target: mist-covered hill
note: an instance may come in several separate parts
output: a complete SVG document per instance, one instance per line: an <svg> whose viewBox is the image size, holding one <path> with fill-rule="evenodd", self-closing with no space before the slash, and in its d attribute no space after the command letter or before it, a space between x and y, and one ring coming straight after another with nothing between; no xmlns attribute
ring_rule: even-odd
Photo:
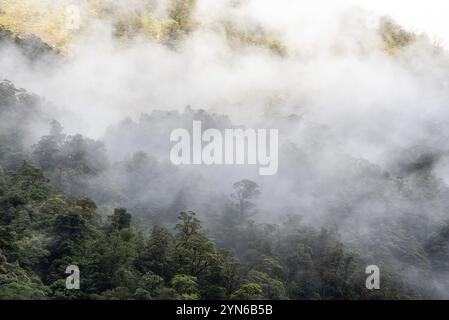
<svg viewBox="0 0 449 320"><path fill-rule="evenodd" d="M373 18L361 9L313 12L315 21L307 20L308 9L295 4L293 17L282 6L270 16L251 1L219 1L214 5L201 1L133 1L125 6L113 1L80 1L82 22L79 29L64 30L66 7L49 2L28 0L22 3L0 0L0 77L0 142L0 298L37 299L349 299L448 298L448 211L449 205L447 135L447 52L423 35L407 31L386 17ZM274 176L259 176L256 166L174 166L170 161L170 131L179 128L190 129L194 120L202 121L203 128L273 128L279 130L279 172ZM77 292L64 290L65 267L74 264L83 270L83 288ZM380 266L382 283L380 291L365 288L366 265Z"/></svg>

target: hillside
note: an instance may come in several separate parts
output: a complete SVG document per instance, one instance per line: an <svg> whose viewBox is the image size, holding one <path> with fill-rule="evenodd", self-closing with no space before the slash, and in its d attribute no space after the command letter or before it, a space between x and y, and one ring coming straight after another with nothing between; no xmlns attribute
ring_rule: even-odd
<svg viewBox="0 0 449 320"><path fill-rule="evenodd" d="M92 0L68 1L0 0L0 299L196 300L395 299L444 299L449 297L449 156L448 144L449 54L425 35L403 28L391 18L377 16L373 23L364 10L320 10L299 4L285 5L259 4L252 0L210 2L203 0L126 1ZM171 160L172 134L177 129L191 130L195 121L219 134L232 130L276 130L276 157L278 168L274 175L262 176L254 164L176 164ZM75 265L81 270L82 286L78 291L66 288L66 268ZM366 287L367 267L374 265L382 271L380 290ZM68 24L75 14L71 5L80 10L79 28Z"/></svg>

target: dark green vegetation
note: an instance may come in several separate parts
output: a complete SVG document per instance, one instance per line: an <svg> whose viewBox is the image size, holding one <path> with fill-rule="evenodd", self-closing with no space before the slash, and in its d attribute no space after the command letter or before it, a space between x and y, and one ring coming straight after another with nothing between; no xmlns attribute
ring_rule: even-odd
<svg viewBox="0 0 449 320"><path fill-rule="evenodd" d="M408 297L404 290L400 290L399 284L385 280L382 291L371 292L365 289L364 262L346 250L333 230L318 230L302 226L293 216L285 226L257 224L248 219L251 197L257 194L257 185L246 180L235 184L235 202L231 217L221 216L223 222L215 227L216 236L228 244L227 248L219 248L204 231L194 212L179 212L177 224L170 228L154 225L146 236L132 225L132 216L123 208L118 208L105 219L101 219L95 203L87 198L75 198L54 192L40 169L24 161L17 170L7 175L2 172L0 178L0 298L5 299L210 299L272 299L391 298ZM81 290L65 290L65 268L73 263L81 269ZM237 259L232 252L239 252L243 259Z"/></svg>
<svg viewBox="0 0 449 320"><path fill-rule="evenodd" d="M329 170L323 174L322 166L327 155L317 148L305 148L292 141L280 147L282 166L272 186L261 188L254 182L246 179L235 181L223 175L217 183L197 172L180 169L162 160L169 153L168 138L171 128L190 126L193 120L201 120L206 127L231 128L232 124L227 117L187 108L183 113L163 111L143 115L138 121L124 120L108 130L102 142L79 135L68 135L54 118L59 118L45 100L5 81L0 83L0 280L0 299L394 299L447 297L449 289L449 228L447 222L449 203L449 188L433 171L433 165L448 152L422 147L395 151L397 155L388 170L364 160L336 154ZM191 1L181 1L170 11L171 21L160 40L173 46L196 26L189 18ZM236 48L246 44L266 46L283 56L284 47L258 28L242 31L227 24L226 35ZM0 31L1 42L17 46L31 61L54 54L51 48L33 37L19 38L6 31ZM380 31L387 50L394 54L417 38L385 20ZM313 126L311 144L321 145L330 133L326 127L304 121L296 116L273 118L285 132L301 126ZM370 291L365 288L365 267L371 264L379 265L381 272L381 289ZM65 267L76 264L81 270L81 290L65 290ZM259 199L264 197L273 202L283 202L274 209ZM116 28L126 36L131 30ZM223 193L223 185L229 185L230 192Z"/></svg>
<svg viewBox="0 0 449 320"><path fill-rule="evenodd" d="M11 120L2 124L0 188L0 299L339 299L418 298L429 294L424 290L418 291L401 280L399 274L382 270L382 289L370 291L365 288L365 269L369 262L343 245L333 224L319 230L303 224L299 216L289 213L280 224L257 223L254 219L259 212L254 202L261 194L258 185L250 180L235 182L231 196L223 200L222 210L208 219L207 228L203 228L201 222L195 213L187 211L181 193L164 211L153 209L153 216L142 207L150 206L149 202L133 203L138 201L140 188L160 180L159 176L171 172L163 165L142 152L125 162L112 165L108 163L104 144L79 135L67 136L57 121L51 122L50 133L41 137L37 144L27 146L30 123L36 125L49 121L39 110L40 99L16 88L9 81L0 84L0 116ZM447 260L448 231L446 226L426 241L424 249L416 254L421 262L443 274L448 271ZM65 286L65 267L76 264L81 269L81 290L67 290ZM104 181L90 178L99 176L111 165L116 171L128 174L128 180L119 179ZM409 243L398 233L396 241L403 241L394 248L410 255ZM89 197L89 193L102 204L100 209ZM113 205L127 203L133 210ZM17 114L28 115L18 118ZM419 259L411 256L406 259Z"/></svg>

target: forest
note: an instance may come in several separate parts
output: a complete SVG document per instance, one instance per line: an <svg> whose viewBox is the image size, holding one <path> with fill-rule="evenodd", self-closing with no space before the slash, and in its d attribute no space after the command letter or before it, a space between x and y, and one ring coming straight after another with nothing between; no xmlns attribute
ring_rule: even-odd
<svg viewBox="0 0 449 320"><path fill-rule="evenodd" d="M0 0L0 300L211 300L440 299L449 298L449 155L446 144L449 133L445 117L449 63L447 52L424 35L409 31L388 18L382 17L374 30L359 22L364 15L357 11L338 18L338 35L317 40L297 28L298 40L285 29L263 20L241 18L249 1L226 1L225 15L219 6L215 16L205 17L199 0L133 1L127 6L104 0L81 1L85 10L80 30L61 33L64 8L44 7L37 1L20 2ZM279 129L279 169L274 176L261 177L254 166L177 166L170 162L170 131L179 128L191 128L193 121L217 130L250 128ZM380 268L380 290L366 288L366 267L373 264ZM76 265L80 271L80 289L66 289L66 267ZM106 23L96 29L88 25L100 22Z"/></svg>
<svg viewBox="0 0 449 320"><path fill-rule="evenodd" d="M9 130L1 136L0 211L1 278L0 297L4 299L402 299L432 296L432 292L420 290L404 281L392 271L382 274L382 290L367 290L365 269L369 262L343 244L336 224L318 229L303 223L300 215L291 214L285 215L281 224L254 222L258 211L254 201L262 194L256 182L245 179L234 183L230 194L221 205L221 212L208 218L207 229L194 211L188 211L181 191L172 203L162 209L151 210L151 203L133 203L132 196L138 199L146 184L160 179L157 175L169 174L163 164L141 151L123 163L113 164L115 171L126 176L127 180L104 181L96 179L109 169L104 143L78 135L65 135L62 126L55 120L50 121L50 131L28 150L25 143L30 123L46 122L50 118L39 111L40 98L23 90L16 89L10 82L4 81L0 85L2 119L8 118ZM444 228L423 243L422 263L447 273L447 256L448 228ZM67 290L65 286L65 268L70 265L77 265L81 271L81 290ZM406 242L391 250L420 250L408 246L417 244ZM91 193L101 203L101 207L87 195ZM114 207L114 203L128 204L128 207Z"/></svg>
<svg viewBox="0 0 449 320"><path fill-rule="evenodd" d="M234 193L227 212L219 217L211 235L206 232L194 212L180 212L177 217L177 223L169 227L155 225L149 230L135 227L130 213L124 208L115 208L112 215L102 218L94 201L85 197L77 198L55 192L42 170L23 159L10 174L1 173L1 226L0 231L1 257L0 298L5 299L238 299L392 299L417 297L418 294L390 276L382 278L383 289L379 292L366 290L365 285L365 267L363 259L348 251L340 241L336 230L319 230L302 225L298 217L292 216L282 225L254 223L251 219L252 200L259 192L257 185L247 179L234 184ZM81 290L66 290L64 269L70 265L77 265L82 271ZM69 170L89 171L80 149L69 155L77 160L59 158ZM45 151L49 157L55 151L49 142L48 149L39 149L40 156ZM46 142L57 137L48 135Z"/></svg>

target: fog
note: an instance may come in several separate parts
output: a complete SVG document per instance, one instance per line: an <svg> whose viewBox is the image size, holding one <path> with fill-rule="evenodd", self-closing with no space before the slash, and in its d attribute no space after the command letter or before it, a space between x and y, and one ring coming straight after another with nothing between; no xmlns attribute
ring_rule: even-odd
<svg viewBox="0 0 449 320"><path fill-rule="evenodd" d="M109 166L98 176L89 180L93 189L112 183L128 190L129 194L113 201L134 206L141 213L164 214L172 208L194 210L206 217L222 211L223 202L232 191L232 184L242 179L251 179L259 184L262 194L257 203L259 221L273 222L288 214L300 214L305 222L319 226L337 224L345 242L363 256L376 261L375 242L383 239L382 246L388 247L395 242L395 226L405 219L423 219L427 234L415 224L406 230L411 238L426 238L447 220L449 201L449 161L447 157L449 82L449 67L445 44L449 39L445 22L423 10L429 8L442 13L445 3L438 1L424 8L417 2L320 1L309 2L284 0L210 1L197 1L192 17L195 26L173 45L139 35L126 40L116 38L111 21L82 13L82 28L74 33L61 57L30 62L13 44L0 47L0 77L43 97L50 103L44 109L61 123L67 134L79 133L104 142ZM193 120L202 120L205 127L223 129L237 126L280 129L279 174L267 177L258 176L257 166L183 166L174 168L169 163L170 131L181 127L189 129ZM427 33L392 53L387 50L379 31L382 15L389 15L410 30ZM263 34L281 43L282 51L278 52L263 44L232 43L226 35L226 23L231 23L234 28ZM137 177L127 174L122 161L131 161L138 151L144 151L152 159ZM413 260L401 260L393 255L387 259L399 270L418 268ZM115 5L114 9L125 16L143 4L139 0L125 6ZM153 7L156 17L167 16L166 3L154 2ZM106 191L96 190L96 200L106 202ZM441 296L447 294L447 287L440 285ZM412 279L417 275L411 271L403 276ZM36 131L36 143L43 133ZM181 196L183 205L175 205Z"/></svg>

